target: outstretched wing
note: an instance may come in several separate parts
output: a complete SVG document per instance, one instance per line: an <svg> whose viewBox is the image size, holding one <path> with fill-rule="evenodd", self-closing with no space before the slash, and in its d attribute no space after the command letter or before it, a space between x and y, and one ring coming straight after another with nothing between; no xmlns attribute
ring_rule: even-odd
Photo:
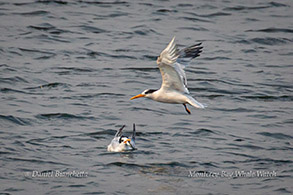
<svg viewBox="0 0 293 195"><path fill-rule="evenodd" d="M202 43L194 45L181 50L178 49L176 44L175 43L175 36L164 50L163 50L158 58L157 63L159 67L162 77L162 85L161 87L167 90L175 90L186 93L190 93L189 92L187 88L187 82L186 75L184 69L187 64L194 58L198 56L200 52L202 52L200 45Z"/></svg>
<svg viewBox="0 0 293 195"><path fill-rule="evenodd" d="M133 127L132 139L135 141L136 129L135 128L135 124L134 122Z"/></svg>
<svg viewBox="0 0 293 195"><path fill-rule="evenodd" d="M117 132L115 135L115 137L120 137L122 134L122 130L124 129L125 125L123 125Z"/></svg>
<svg viewBox="0 0 293 195"><path fill-rule="evenodd" d="M193 45L189 47L185 48L181 50L180 49L179 55L177 59L177 62L183 66L184 69L187 66L191 60L199 56L202 51L203 47L200 45L203 43L199 43L194 45Z"/></svg>

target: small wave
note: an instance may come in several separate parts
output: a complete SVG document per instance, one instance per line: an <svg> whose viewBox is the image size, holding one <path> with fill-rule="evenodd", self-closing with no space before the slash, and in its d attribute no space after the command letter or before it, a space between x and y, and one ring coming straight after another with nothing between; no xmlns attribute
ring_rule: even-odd
<svg viewBox="0 0 293 195"><path fill-rule="evenodd" d="M1 88L0 91L4 93L11 93L9 92L17 93L30 94L24 91L14 89L10 88Z"/></svg>
<svg viewBox="0 0 293 195"><path fill-rule="evenodd" d="M210 95L202 95L199 97L205 97L205 98L213 100L214 99L218 98L225 97L225 95L216 94L212 94Z"/></svg>
<svg viewBox="0 0 293 195"><path fill-rule="evenodd" d="M126 96L124 94L110 93L104 92L106 93L99 93L89 94L85 94L77 96L73 96L63 98L65 99L77 99L84 98L82 99L87 98L94 98L99 97L103 98L114 97L122 97Z"/></svg>
<svg viewBox="0 0 293 195"><path fill-rule="evenodd" d="M34 57L36 57L33 59L48 59L53 57L57 55L56 54L52 52L40 50L38 49L33 49L21 48L17 48L25 54L23 55L27 55L29 54L33 56Z"/></svg>
<svg viewBox="0 0 293 195"><path fill-rule="evenodd" d="M45 31L51 30L56 28L52 25L48 23L42 23L37 26L35 26L31 25L27 27L30 28L38 30Z"/></svg>
<svg viewBox="0 0 293 195"><path fill-rule="evenodd" d="M163 13L175 12L177 11L173 10L163 8L161 9L156 10L156 12Z"/></svg>
<svg viewBox="0 0 293 195"><path fill-rule="evenodd" d="M97 138L102 138L99 136L104 135L109 136L107 135L114 136L117 132L117 130L101 130L103 131L99 131L85 134L85 135Z"/></svg>
<svg viewBox="0 0 293 195"><path fill-rule="evenodd" d="M56 35L45 34L42 34L38 35L34 35L26 37L25 38L25 39L29 39L36 40L36 39L41 40L45 42L56 42L67 43L71 43L71 41L69 40L67 40Z"/></svg>
<svg viewBox="0 0 293 195"><path fill-rule="evenodd" d="M24 118L12 116L13 115L0 115L0 120L5 121L7 121L17 125L25 126L26 125L31 125L31 124L30 120Z"/></svg>
<svg viewBox="0 0 293 195"><path fill-rule="evenodd" d="M103 52L99 52L93 51L87 49L87 55L93 57L100 56L112 58L123 59L137 59L136 57L127 55L118 55L108 54Z"/></svg>
<svg viewBox="0 0 293 195"><path fill-rule="evenodd" d="M235 146L240 149L241 148L246 148L254 150L261 150L265 149L265 148L258 146L250 144L241 144L243 145L239 144L226 144L230 146Z"/></svg>
<svg viewBox="0 0 293 195"><path fill-rule="evenodd" d="M293 137L289 135L281 133L277 133L263 132L258 132L260 133L255 133L257 134L268 137L271 137L277 139L293 139Z"/></svg>
<svg viewBox="0 0 293 195"><path fill-rule="evenodd" d="M206 22L210 23L211 21L203 19L201 19L197 17L180 17L177 19L181 19L195 22Z"/></svg>
<svg viewBox="0 0 293 195"><path fill-rule="evenodd" d="M177 29L185 30L198 31L208 31L208 29L201 27L180 27Z"/></svg>
<svg viewBox="0 0 293 195"><path fill-rule="evenodd" d="M242 49L241 51L245 53L255 53L258 52L254 49ZM253 66L253 65L252 64L252 66Z"/></svg>
<svg viewBox="0 0 293 195"><path fill-rule="evenodd" d="M249 41L252 42L260 44L269 45L284 44L289 42L293 42L293 39L283 38L275 38L270 37L266 38L254 38Z"/></svg>
<svg viewBox="0 0 293 195"><path fill-rule="evenodd" d="M273 101L277 100L280 101L293 101L293 96L287 95L276 96L266 95L243 95L245 96L241 96L241 98L248 99L254 99L258 100Z"/></svg>
<svg viewBox="0 0 293 195"><path fill-rule="evenodd" d="M170 133L164 132L136 132L137 137L138 136L146 137L150 136L148 137L163 135L170 135Z"/></svg>
<svg viewBox="0 0 293 195"><path fill-rule="evenodd" d="M253 86L246 84L244 84L239 81L235 79L227 78L221 80L219 79L209 79L205 78L203 79L195 79L193 80L198 81L209 82L222 83L229 86L236 86L240 87L238 86L247 87L253 87Z"/></svg>
<svg viewBox="0 0 293 195"><path fill-rule="evenodd" d="M280 45L289 43L293 42L293 39L283 38L279 38L268 37L264 38L254 38L246 40L242 40L236 41L237 43L246 44L251 44L255 43L263 45Z"/></svg>
<svg viewBox="0 0 293 195"><path fill-rule="evenodd" d="M6 64L1 64L0 67L1 72L4 73L17 72L17 69L10 67Z"/></svg>
<svg viewBox="0 0 293 195"><path fill-rule="evenodd" d="M205 91L207 92L218 93L213 95L237 95L246 94L251 92L250 90L242 89L235 90L235 89L228 90L224 89L208 88L210 89L202 88L190 88L189 87L190 91L195 91L199 92L200 91Z"/></svg>
<svg viewBox="0 0 293 195"><path fill-rule="evenodd" d="M65 83L53 82L55 83L50 83L42 85L37 87L29 88L29 89L44 88L49 88L49 89L53 88L62 87L67 88L71 86L71 85Z"/></svg>
<svg viewBox="0 0 293 195"><path fill-rule="evenodd" d="M27 162L39 164L49 164L56 165L69 166L69 164L67 164L59 162L44 160L36 159L18 158L14 157L7 157L7 159L18 162L18 161Z"/></svg>
<svg viewBox="0 0 293 195"><path fill-rule="evenodd" d="M115 13L110 13L109 15L102 17L105 18L111 18L124 16L128 16L130 14L125 12L120 12L116 11Z"/></svg>
<svg viewBox="0 0 293 195"><path fill-rule="evenodd" d="M21 13L15 13L17 14L25 16L35 16L46 15L50 13L50 12L42 10L38 10L38 11L27 12Z"/></svg>
<svg viewBox="0 0 293 195"><path fill-rule="evenodd" d="M72 188L82 188L89 187L87 185L79 184L70 184L72 185L68 185L67 187Z"/></svg>
<svg viewBox="0 0 293 195"><path fill-rule="evenodd" d="M66 5L68 2L60 0L36 0L38 1L34 1L30 2L31 1L24 2L18 3L20 2L14 3L13 4L13 5L18 6L30 5L37 4L55 4L62 5Z"/></svg>
<svg viewBox="0 0 293 195"><path fill-rule="evenodd" d="M144 108L140 107L134 107L132 108L131 109L131 110L136 111L142 111L140 110L145 111L153 112L159 114L159 115L168 113L170 111L164 110L160 109L162 110L158 110L142 107Z"/></svg>
<svg viewBox="0 0 293 195"><path fill-rule="evenodd" d="M147 59L151 61L156 61L157 57L158 56L144 55L143 56L142 60L145 59Z"/></svg>
<svg viewBox="0 0 293 195"><path fill-rule="evenodd" d="M49 23L40 23L42 24L34 25L29 25L28 28L31 29L40 31L49 32L51 34L59 34L57 35L64 33L75 33L67 30L59 29Z"/></svg>
<svg viewBox="0 0 293 195"><path fill-rule="evenodd" d="M94 33L96 34L108 32L108 31L103 29L91 26L85 25L81 26L78 26L87 32Z"/></svg>
<svg viewBox="0 0 293 195"><path fill-rule="evenodd" d="M224 61L228 60L231 60L231 58L227 57L219 56L215 56L217 57L201 57L201 60L213 61L214 60L226 60Z"/></svg>
<svg viewBox="0 0 293 195"><path fill-rule="evenodd" d="M49 113L47 114L39 114L35 116L38 119L48 120L55 119L65 119L63 120L77 119L82 120L89 119L93 120L95 118L93 117L88 117L82 116L66 113Z"/></svg>
<svg viewBox="0 0 293 195"><path fill-rule="evenodd" d="M152 29L140 29L142 30L137 30L133 31L134 34L146 36L146 35L155 34L159 35L159 33Z"/></svg>
<svg viewBox="0 0 293 195"><path fill-rule="evenodd" d="M179 7L193 7L194 5L193 4L185 3L180 3L176 5Z"/></svg>
<svg viewBox="0 0 293 195"><path fill-rule="evenodd" d="M233 15L231 13L221 12L214 12L216 13L207 14L197 15L199 16L207 18L211 18L221 16L228 16Z"/></svg>
<svg viewBox="0 0 293 195"><path fill-rule="evenodd" d="M250 10L256 10L265 9L270 7L272 6L247 6L237 5L239 6L228 7L223 9L223 10L228 11L235 11Z"/></svg>
<svg viewBox="0 0 293 195"><path fill-rule="evenodd" d="M244 163L249 163L253 162L261 165L262 167L265 164L267 164L273 167L273 166L280 165L289 164L287 165L292 164L293 161L291 160L281 160L277 159L265 158L261 158L255 157L247 160L241 161Z"/></svg>
<svg viewBox="0 0 293 195"><path fill-rule="evenodd" d="M235 11L252 10L258 10L265 9L273 7L288 7L288 5L280 3L275 2L271 2L266 5L262 6L247 6L239 5L231 7L224 8L223 10L228 11Z"/></svg>
<svg viewBox="0 0 293 195"><path fill-rule="evenodd" d="M290 189L284 188L279 188L273 191L278 193L276 194L286 194L284 193L288 194L292 194L292 191L288 190Z"/></svg>
<svg viewBox="0 0 293 195"><path fill-rule="evenodd" d="M199 129L193 132L187 132L190 134L194 135L207 136L212 134L216 134L213 130L201 128L202 129Z"/></svg>
<svg viewBox="0 0 293 195"><path fill-rule="evenodd" d="M230 108L232 109L226 108L215 108L215 110L217 110L225 112L234 112L238 113L236 112L248 113L255 112L255 110L243 108L239 107L240 108Z"/></svg>
<svg viewBox="0 0 293 195"><path fill-rule="evenodd" d="M39 147L54 148L56 148L57 146L56 142L55 142L56 140L55 139L63 139L67 137L70 137L68 136L62 136L56 137L58 136L54 136L49 138L44 138L32 139L25 142L25 143ZM68 145L60 144L58 144L58 147L62 148L71 149L72 149L74 148ZM54 139L54 143L53 141L54 144L50 144L50 140L53 139Z"/></svg>
<svg viewBox="0 0 293 195"><path fill-rule="evenodd" d="M147 165L154 166L161 166L174 167L178 166L179 167L188 167L188 165L184 163L175 161L170 161L172 162L158 163L151 163Z"/></svg>
<svg viewBox="0 0 293 195"><path fill-rule="evenodd" d="M71 75L76 74L74 75L79 75L83 73L91 73L96 71L95 69L84 67L86 68L79 67L81 68L71 67L56 67L51 69L55 70L59 70L55 72L60 75ZM62 71L59 71L60 70Z"/></svg>
<svg viewBox="0 0 293 195"><path fill-rule="evenodd" d="M77 2L88 4L99 5L104 6L102 5L109 7L107 6L114 5L122 5L129 6L129 3L125 1L92 1L80 0Z"/></svg>
<svg viewBox="0 0 293 195"><path fill-rule="evenodd" d="M214 168L218 168L218 166L216 164L218 163L214 162L203 162L198 164L205 167L205 168L209 168L213 167Z"/></svg>
<svg viewBox="0 0 293 195"><path fill-rule="evenodd" d="M67 1L57 0L39 0L37 1L36 2L36 3L47 4L47 5L50 4L67 5L69 3Z"/></svg>
<svg viewBox="0 0 293 195"><path fill-rule="evenodd" d="M283 28L277 28L271 27L273 28L268 28L256 30L248 30L245 32L260 32L275 33L281 32L288 33L293 33L293 29Z"/></svg>
<svg viewBox="0 0 293 195"><path fill-rule="evenodd" d="M48 147L54 147L57 145L49 145L51 142L56 143L56 140L61 139L71 138L73 137L88 136L85 134L80 134L76 135L66 135L54 136L44 137L40 138L30 139L25 142L26 143L33 145L36 145ZM60 145L60 147L71 148L73 147L66 145ZM58 142L61 143L63 143L63 141Z"/></svg>
<svg viewBox="0 0 293 195"><path fill-rule="evenodd" d="M287 5L282 3L276 2L270 2L269 5L271 5L273 7L290 7Z"/></svg>
<svg viewBox="0 0 293 195"><path fill-rule="evenodd" d="M15 77L0 78L0 83L9 83L15 85L16 82L25 83L29 83L28 81L23 78L19 76L13 76Z"/></svg>

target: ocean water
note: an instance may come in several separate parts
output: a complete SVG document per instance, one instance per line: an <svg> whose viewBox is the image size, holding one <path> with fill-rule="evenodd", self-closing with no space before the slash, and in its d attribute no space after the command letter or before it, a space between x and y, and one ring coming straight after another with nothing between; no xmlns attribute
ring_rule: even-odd
<svg viewBox="0 0 293 195"><path fill-rule="evenodd" d="M293 151L293 105L293 0L275 1L186 0L182 1L160 0L141 1L119 0L46 0L42 1L24 0L1 0L0 5L0 177L0 193L5 194L232 194L293 194ZM130 101L129 98L148 88L160 88L161 77L155 60L174 35L180 48L201 42L204 48L201 56L193 60L186 70L189 90L198 101L207 105L207 109L196 109L189 106L192 114L188 115L182 105L163 104L142 98ZM125 134L131 134L133 122L137 127L137 151L111 154L105 150L116 132L122 125L126 125Z"/></svg>

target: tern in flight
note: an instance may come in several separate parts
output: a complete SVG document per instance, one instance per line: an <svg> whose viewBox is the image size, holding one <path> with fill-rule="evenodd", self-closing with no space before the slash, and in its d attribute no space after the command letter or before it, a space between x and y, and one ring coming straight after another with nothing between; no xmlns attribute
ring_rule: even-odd
<svg viewBox="0 0 293 195"><path fill-rule="evenodd" d="M129 99L131 100L142 97L149 98L156 101L165 103L178 104L183 104L188 114L191 114L190 110L187 108L186 104L190 104L192 106L196 108L204 108L205 106L196 100L191 96L187 87L187 81L184 69L189 63L192 59L200 55L202 51L201 43L196 44L186 48L179 50L175 42L175 36L165 49L161 53L157 59L157 63L161 73L162 77L162 84L160 89L145 89L142 93L135 96Z"/></svg>

